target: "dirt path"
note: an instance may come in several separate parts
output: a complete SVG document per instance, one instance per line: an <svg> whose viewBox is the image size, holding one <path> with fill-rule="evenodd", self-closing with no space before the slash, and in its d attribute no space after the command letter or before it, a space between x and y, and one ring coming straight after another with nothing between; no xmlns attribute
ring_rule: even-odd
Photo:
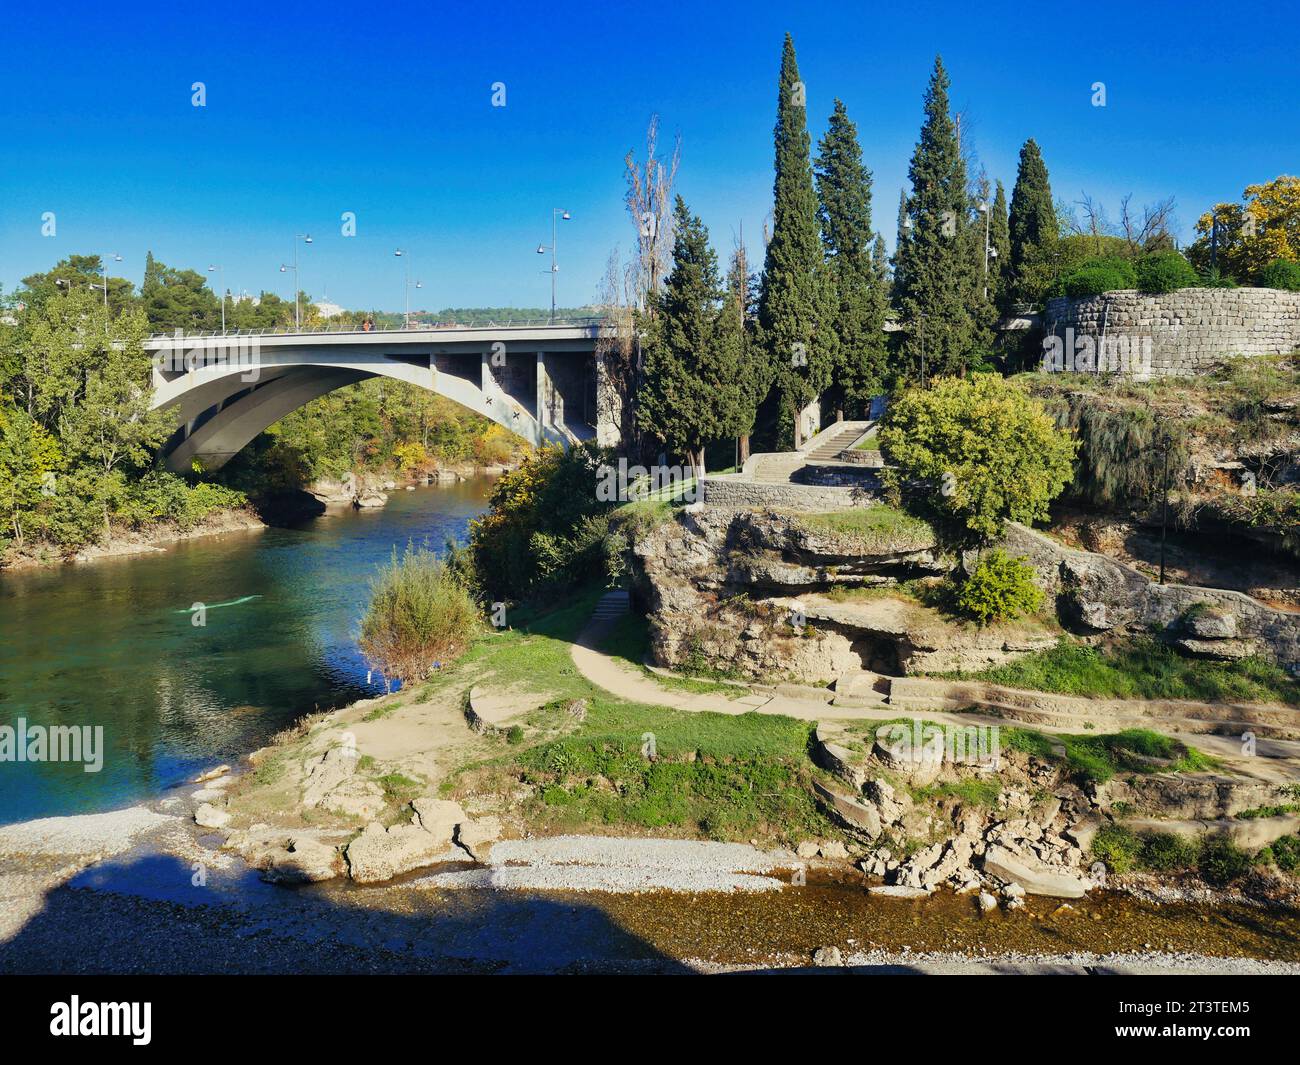
<svg viewBox="0 0 1300 1065"><path fill-rule="evenodd" d="M712 712L736 715L751 712L781 715L810 721L885 721L908 717L965 726L975 724L1007 724L1004 716L908 709L898 706L835 706L823 700L737 688L737 696L688 692L665 686L602 650L611 630L629 609L627 592L610 592L601 598L591 618L571 647L571 656L580 673L598 687L630 701L692 712ZM1258 738L1254 757L1243 757L1239 738L1174 730L1164 730L1174 738L1223 760L1226 768L1238 774L1275 782L1300 779L1300 742ZM1041 732L1078 734L1095 726L1095 722L1086 717L1061 716L1060 723L1034 723L1031 727ZM1143 724L1159 728L1159 720L1146 720Z"/></svg>

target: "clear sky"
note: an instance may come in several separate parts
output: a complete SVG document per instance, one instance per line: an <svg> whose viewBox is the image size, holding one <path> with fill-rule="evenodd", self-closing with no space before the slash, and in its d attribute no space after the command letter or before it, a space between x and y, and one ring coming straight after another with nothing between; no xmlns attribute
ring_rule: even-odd
<svg viewBox="0 0 1300 1065"><path fill-rule="evenodd" d="M658 111L668 143L679 132L683 147L678 189L704 219L722 256L740 230L759 259L763 219L770 208L777 69L783 32L794 34L814 139L822 133L836 95L845 100L875 177L875 221L892 247L897 201L921 119L922 96L935 52L942 53L981 162L1011 190L1019 145L1030 135L1042 145L1056 195L1075 201L1084 189L1116 211L1126 191L1139 203L1174 195L1183 238L1211 202L1238 198L1246 184L1300 171L1300 68L1296 60L1297 5L1232 10L1220 3L928 4L555 2L183 4L133 0L125 4L43 3L8 6L0 78L0 285L10 292L20 278L71 253L122 254L115 272L139 282L147 249L169 265L199 269L221 263L230 289L292 291L280 264L291 260L295 232L315 237L301 255L303 289L350 307L402 308L403 246L423 287L412 306L545 306L550 284L536 244L549 241L552 206L571 211L559 234L559 303L572 306L593 300L611 248L629 249L633 234L622 204L622 156L642 143L647 117ZM191 106L191 84L206 84L206 107ZM339 233L344 211L356 214L357 236ZM55 212L57 235L41 236L41 215ZM1091 105L1095 81L1106 83L1107 106ZM495 82L506 84L506 107L491 106Z"/></svg>

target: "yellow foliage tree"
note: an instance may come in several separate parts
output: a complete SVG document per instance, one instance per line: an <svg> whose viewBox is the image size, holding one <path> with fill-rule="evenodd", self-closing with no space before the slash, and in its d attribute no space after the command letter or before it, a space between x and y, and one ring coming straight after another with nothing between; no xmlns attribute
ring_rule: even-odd
<svg viewBox="0 0 1300 1065"><path fill-rule="evenodd" d="M1210 268L1213 230L1218 227L1218 267L1220 272L1241 281L1254 281L1264 267L1274 260L1300 261L1300 177L1282 175L1267 183L1250 185L1244 190L1242 203L1220 203L1200 217L1196 225L1198 237L1188 251L1188 256L1197 268L1204 271Z"/></svg>

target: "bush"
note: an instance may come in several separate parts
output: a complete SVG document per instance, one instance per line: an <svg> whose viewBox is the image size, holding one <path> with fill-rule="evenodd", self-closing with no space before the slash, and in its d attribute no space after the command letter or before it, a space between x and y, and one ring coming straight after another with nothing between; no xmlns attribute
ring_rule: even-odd
<svg viewBox="0 0 1300 1065"><path fill-rule="evenodd" d="M1137 287L1144 293L1165 293L1199 285L1199 279L1194 267L1181 253L1171 250L1154 252L1143 256L1136 261L1135 270Z"/></svg>
<svg viewBox="0 0 1300 1065"><path fill-rule="evenodd" d="M1200 849L1196 842L1167 833L1150 833L1142 838L1141 864L1149 869L1157 871L1174 871L1192 868L1197 865Z"/></svg>
<svg viewBox="0 0 1300 1065"><path fill-rule="evenodd" d="M973 546L996 541L1006 520L1028 523L1048 518L1048 505L1071 479L1076 443L1026 391L1021 383L994 375L977 374L969 378L939 377L927 389L909 388L892 401L878 435L881 449L893 465L882 476L892 495L901 500L905 488L947 547ZM917 485L929 487L922 496L911 495Z"/></svg>
<svg viewBox="0 0 1300 1065"><path fill-rule="evenodd" d="M1034 570L1020 558L1010 557L999 549L995 549L983 558L957 591L955 603L960 611L984 626L993 621L1014 619L1037 611L1042 606L1043 592L1034 582Z"/></svg>
<svg viewBox="0 0 1300 1065"><path fill-rule="evenodd" d="M1260 272L1258 279L1258 287L1277 289L1289 291L1300 291L1300 262L1291 261L1282 259L1276 259L1263 268Z"/></svg>
<svg viewBox="0 0 1300 1065"><path fill-rule="evenodd" d="M1202 848L1198 864L1198 870L1203 879L1214 885L1224 885L1245 875L1251 868L1250 856L1224 837L1206 840Z"/></svg>
<svg viewBox="0 0 1300 1065"><path fill-rule="evenodd" d="M386 678L408 682L426 677L435 665L449 663L465 651L479 626L478 610L472 598L435 554L408 545L400 560L395 549L391 560L372 581L371 599L361 623L359 643L367 661Z"/></svg>
<svg viewBox="0 0 1300 1065"><path fill-rule="evenodd" d="M1112 874L1122 874L1134 867L1140 857L1142 849L1142 841L1129 830L1114 824L1106 824L1099 829L1094 837L1090 851L1092 858L1103 862Z"/></svg>
<svg viewBox="0 0 1300 1065"><path fill-rule="evenodd" d="M1132 264L1128 260L1117 258L1090 259L1073 272L1064 276L1061 281L1061 291L1064 295L1077 298L1098 295L1111 291L1134 288L1137 284L1137 276Z"/></svg>

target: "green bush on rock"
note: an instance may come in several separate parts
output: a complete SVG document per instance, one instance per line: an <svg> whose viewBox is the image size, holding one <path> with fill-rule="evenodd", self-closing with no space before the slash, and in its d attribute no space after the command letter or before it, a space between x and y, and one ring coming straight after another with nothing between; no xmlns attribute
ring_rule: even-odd
<svg viewBox="0 0 1300 1065"><path fill-rule="evenodd" d="M958 610L983 625L1002 620L1012 620L1035 612L1042 606L1043 592L1034 582L1034 570L1021 559L1009 556L999 549L995 549L983 558L958 588L955 600Z"/></svg>

